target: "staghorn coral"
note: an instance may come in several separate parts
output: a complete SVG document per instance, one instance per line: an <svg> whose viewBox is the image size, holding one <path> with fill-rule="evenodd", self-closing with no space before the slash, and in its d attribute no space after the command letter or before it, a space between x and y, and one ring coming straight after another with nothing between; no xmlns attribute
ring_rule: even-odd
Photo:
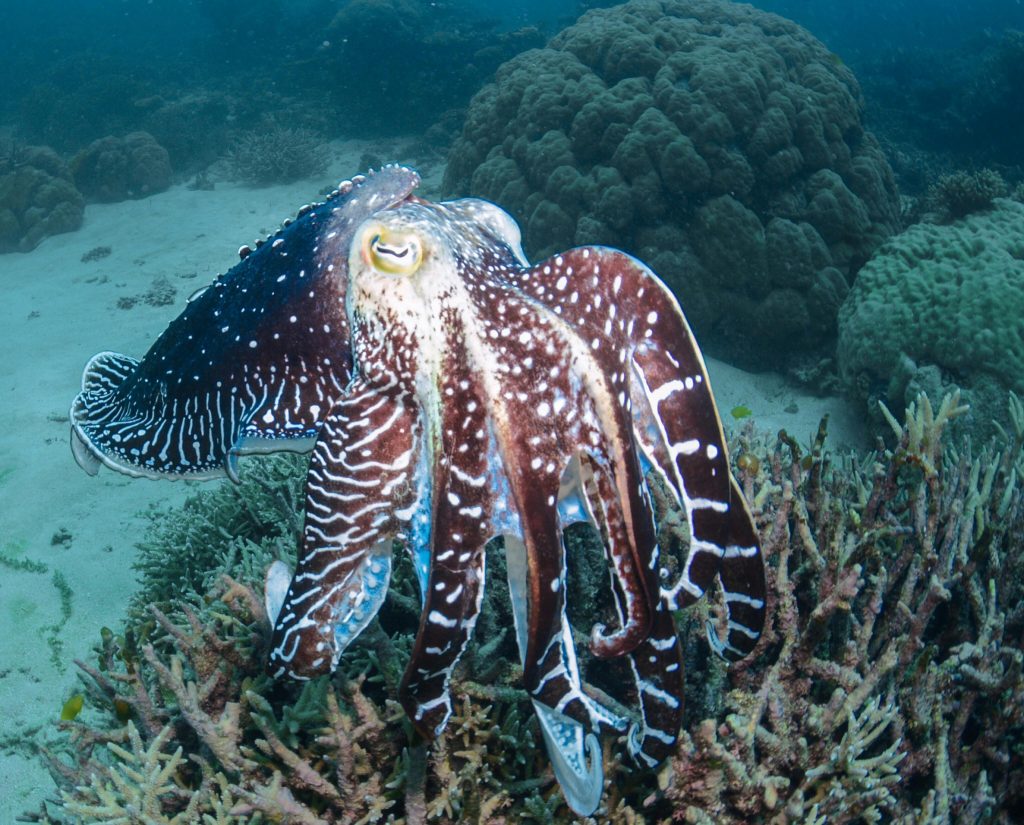
<svg viewBox="0 0 1024 825"><path fill-rule="evenodd" d="M452 148L444 182L445 195L475 195L501 203L519 220L528 254L536 259L574 244L601 243L628 250L649 263L677 293L701 340L720 352L762 364L780 354L826 349L834 336L837 310L860 265L899 224L899 203L891 171L874 138L862 127L860 90L854 77L824 46L796 24L745 5L714 0L634 0L614 8L590 11L542 49L526 52L504 64L469 106L462 136Z"/></svg>
<svg viewBox="0 0 1024 825"><path fill-rule="evenodd" d="M179 805L183 804L182 797L189 796L173 779L181 766L183 749L179 746L172 754L164 752L173 733L171 726L165 727L146 747L133 723L129 720L126 731L130 748L111 742L108 746L110 753L116 760L107 771L92 773L87 793L95 798L94 804L80 799L68 799L67 809L69 813L87 820L105 819L129 821L143 817L149 822L182 825L195 820L197 796L184 803L183 809L172 817L165 816L163 812L168 799L177 799Z"/></svg>
<svg viewBox="0 0 1024 825"><path fill-rule="evenodd" d="M377 766L398 762L396 740L379 735L384 724L376 706L360 693L360 681L329 687L323 679L297 688L293 707L280 713L270 699L274 685L261 673L261 658L254 650L264 618L262 604L250 588L226 577L210 605L195 609L181 604L177 623L156 608L144 641L106 635L95 665L79 662L86 700L95 713L108 716L106 727L73 720L60 723L69 736L70 751L46 751L62 797L37 818L43 821L113 822L125 814L147 822L369 822L368 809L382 812L393 805Z"/></svg>
<svg viewBox="0 0 1024 825"><path fill-rule="evenodd" d="M920 397L900 424L887 410L893 442L864 455L830 453L824 422L809 451L784 432L771 441L748 428L734 440L733 453L771 560L771 623L754 659L729 669L710 657L697 631L721 612L706 607L685 613L681 624L688 663L688 718L676 757L656 777L622 762L621 743L605 740L606 788L605 806L588 823L1013 822L1024 812L1024 650L1024 547L1024 503L1017 479L1024 473L1024 406L1011 395L1008 430L990 444L951 443L949 428L964 411L955 394L936 408ZM285 457L253 463L240 485L202 493L150 539L142 590L159 607L147 610L137 601L122 634L105 633L93 663L80 663L86 708L75 720L58 723L71 746L46 751L63 792L35 822L112 822L131 806L146 806L147 822L578 823L561 801L545 759L509 640L501 638L500 594L485 606L477 642L452 682L455 712L446 732L430 747L416 739L393 699L419 609L410 565L400 564L381 620L344 656L339 674L301 685L271 682L262 674L267 628L258 589L267 560L291 542L302 458ZM614 664L586 662L592 689L613 707ZM205 547L204 570L156 564L172 547L182 556ZM573 534L573 559L601 571L601 547ZM685 540L683 520L667 518L664 542ZM596 598L575 623L585 627L608 606Z"/></svg>
<svg viewBox="0 0 1024 825"><path fill-rule="evenodd" d="M249 132L239 137L229 151L226 157L228 171L231 177L253 186L263 186L288 183L321 174L325 170L328 159L327 146L316 134L307 129L272 126L265 129Z"/></svg>
<svg viewBox="0 0 1024 825"><path fill-rule="evenodd" d="M532 721L525 692L467 684L450 729L427 754L398 707L365 684L364 677L313 680L300 686L275 684L261 673L263 656L254 651L267 619L252 588L225 577L202 609L181 605L177 623L156 608L145 641L107 635L98 652L98 665L80 662L86 704L104 722L62 721L69 748L44 750L62 795L29 821L107 823L131 815L152 823L211 822L367 823L385 821L404 810L406 822L500 822L495 812L516 806L516 794L524 794L526 804L539 805L539 793L555 786L544 756ZM526 768L530 778L514 782L509 778Z"/></svg>
<svg viewBox="0 0 1024 825"><path fill-rule="evenodd" d="M830 456L824 449L824 425L809 455L784 433L770 447L742 437L742 452L762 455L759 473L745 473L745 490L757 509L766 546L776 561L772 573L775 607L760 657L733 670L723 706L688 735L667 775L666 797L676 803L675 820L691 822L1012 822L1024 808L1021 756L1024 739L1024 653L1021 646L1024 555L1018 539L1024 526L1024 503L1016 480L1024 468L1024 408L1011 396L1013 433L973 454L968 441L958 450L942 438L951 420L965 411L954 393L935 411L924 396L909 408L902 426L889 414L897 444L862 458Z"/></svg>
<svg viewBox="0 0 1024 825"><path fill-rule="evenodd" d="M996 199L1007 196L1007 184L997 170L983 169L974 172L960 171L940 176L928 193L928 199L944 220L949 221L992 208Z"/></svg>
<svg viewBox="0 0 1024 825"><path fill-rule="evenodd" d="M68 741L44 750L62 794L33 820L52 822L112 822L145 799L144 822L290 822L365 823L382 821L404 808L407 822L416 821L415 810L432 811L431 822L468 821L509 804L509 778L521 772L528 800L554 788L525 693L508 688L515 671L501 685L477 686L469 682L449 736L428 756L397 705L392 705L419 612L410 565L399 565L384 620L401 628L388 633L377 625L349 652L338 675L303 684L271 682L263 673L267 625L262 602L250 585L261 586L264 568L277 553L294 545L294 531L301 520L293 490L301 488L303 457L282 456L253 462L243 473L241 486L230 485L192 497L178 514L156 520L139 566L144 584L129 610L129 622L120 635L105 629L93 663L79 662L87 711L60 725ZM166 792L164 778L152 793L141 753L160 769L182 748L167 771L177 791ZM222 573L229 569L248 582L244 584Z"/></svg>

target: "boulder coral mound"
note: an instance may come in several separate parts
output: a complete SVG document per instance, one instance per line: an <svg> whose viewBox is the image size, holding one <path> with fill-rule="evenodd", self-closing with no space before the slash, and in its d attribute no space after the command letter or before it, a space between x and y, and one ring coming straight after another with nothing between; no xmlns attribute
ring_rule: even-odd
<svg viewBox="0 0 1024 825"><path fill-rule="evenodd" d="M74 156L70 164L76 185L91 201L116 202L132 199L139 199L166 190L172 183L172 172L168 152L148 132L136 131L122 137L108 136L94 141Z"/></svg>
<svg viewBox="0 0 1024 825"><path fill-rule="evenodd" d="M446 195L474 195L494 200L513 212L523 226L528 255L540 257L571 244L603 243L624 248L644 259L674 288L697 331L718 353L771 364L765 355L827 347L834 339L837 311L858 268L898 225L898 196L889 164L861 121L862 101L856 79L834 54L798 25L748 6L716 0L634 0L616 8L591 11L541 49L528 51L507 62L471 103L462 136L453 147L444 184Z"/></svg>
<svg viewBox="0 0 1024 825"><path fill-rule="evenodd" d="M1024 394L1024 233L1024 204L997 198L995 208L943 225L923 223L912 226L883 245L862 269L840 313L837 352L842 379L851 392L874 407L879 399L897 410L921 389L936 394L943 385L957 384L972 407L967 424L977 437L991 434L993 419L1002 421L1007 389Z"/></svg>
<svg viewBox="0 0 1024 825"><path fill-rule="evenodd" d="M12 144L0 154L0 252L30 252L47 236L76 230L81 226L84 214L84 199L73 183L67 166L57 153L48 147L36 146L17 146Z"/></svg>

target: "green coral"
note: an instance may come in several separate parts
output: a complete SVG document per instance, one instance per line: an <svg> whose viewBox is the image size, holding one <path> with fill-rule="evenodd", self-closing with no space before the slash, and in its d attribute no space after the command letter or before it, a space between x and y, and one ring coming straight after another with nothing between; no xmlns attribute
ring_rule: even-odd
<svg viewBox="0 0 1024 825"><path fill-rule="evenodd" d="M462 135L453 145L443 183L446 195L487 197L510 211L522 227L526 254L537 259L579 244L601 243L624 249L644 260L675 290L700 339L721 352L761 364L831 345L839 305L863 260L899 225L898 197L890 166L861 119L862 102L856 79L819 41L795 24L744 4L707 0L636 0L610 8L592 10L541 48L520 54L499 68L494 82L479 92L469 106Z"/></svg>
<svg viewBox="0 0 1024 825"><path fill-rule="evenodd" d="M242 462L240 484L227 484L203 490L188 498L182 506L171 511L155 508L147 514L153 525L137 548L138 554L134 566L140 575L140 588L132 598L130 611L136 616L145 616L151 604L168 610L172 601L184 598L193 600L208 592L221 573L231 571L233 575L248 581L259 582L267 565L276 557L293 562L301 529L307 456L284 453L271 457L252 458Z"/></svg>
<svg viewBox="0 0 1024 825"><path fill-rule="evenodd" d="M979 439L992 434L992 419L1004 422L1006 391L1024 392L1024 203L1000 199L990 211L971 215L947 225L923 223L911 227L882 246L861 271L839 314L838 361L843 381L850 392L876 410L875 400L882 399L898 410L921 390L937 395L950 383L960 387L973 409L965 422Z"/></svg>

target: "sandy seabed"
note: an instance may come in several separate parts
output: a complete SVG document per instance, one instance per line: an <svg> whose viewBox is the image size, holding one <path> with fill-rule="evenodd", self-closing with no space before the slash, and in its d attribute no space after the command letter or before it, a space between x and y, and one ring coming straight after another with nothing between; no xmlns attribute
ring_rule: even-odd
<svg viewBox="0 0 1024 825"><path fill-rule="evenodd" d="M176 506L200 484L132 479L104 469L91 478L75 464L68 446L67 410L80 385L82 367L95 352L111 349L140 358L192 294L237 261L236 248L272 231L302 204L314 200L327 179L257 190L220 182L213 191L192 191L182 184L145 200L87 207L83 229L47 239L32 253L0 255L0 519L0 549L5 559L32 562L32 570L0 566L0 822L8 823L56 792L43 763L32 754L31 741L54 740L62 704L76 689L74 658L88 658L103 626L117 628L135 584L133 550L148 525L147 508ZM751 375L714 360L707 364L721 411L747 405L759 429L771 432L784 428L804 442L812 436L823 413L831 413L830 442L856 445L863 437L859 420L840 400L810 396L772 375ZM334 180L355 174L363 151L386 157L392 146L350 141L335 143ZM426 175L420 194L436 197L443 168L437 166ZM176 290L171 303L153 305L142 298L155 287L166 295L168 283ZM70 587L71 617L62 624L60 581ZM112 250L107 256L83 262L85 254L104 245Z"/></svg>

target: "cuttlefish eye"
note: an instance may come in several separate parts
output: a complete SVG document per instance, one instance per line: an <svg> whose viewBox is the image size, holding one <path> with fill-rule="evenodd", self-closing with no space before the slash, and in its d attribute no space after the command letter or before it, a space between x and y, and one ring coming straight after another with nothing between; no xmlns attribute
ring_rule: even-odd
<svg viewBox="0 0 1024 825"><path fill-rule="evenodd" d="M379 271L393 274L410 275L416 271L422 262L423 248L420 239L415 233L379 226L368 228L365 234L363 245L363 257L365 261Z"/></svg>

